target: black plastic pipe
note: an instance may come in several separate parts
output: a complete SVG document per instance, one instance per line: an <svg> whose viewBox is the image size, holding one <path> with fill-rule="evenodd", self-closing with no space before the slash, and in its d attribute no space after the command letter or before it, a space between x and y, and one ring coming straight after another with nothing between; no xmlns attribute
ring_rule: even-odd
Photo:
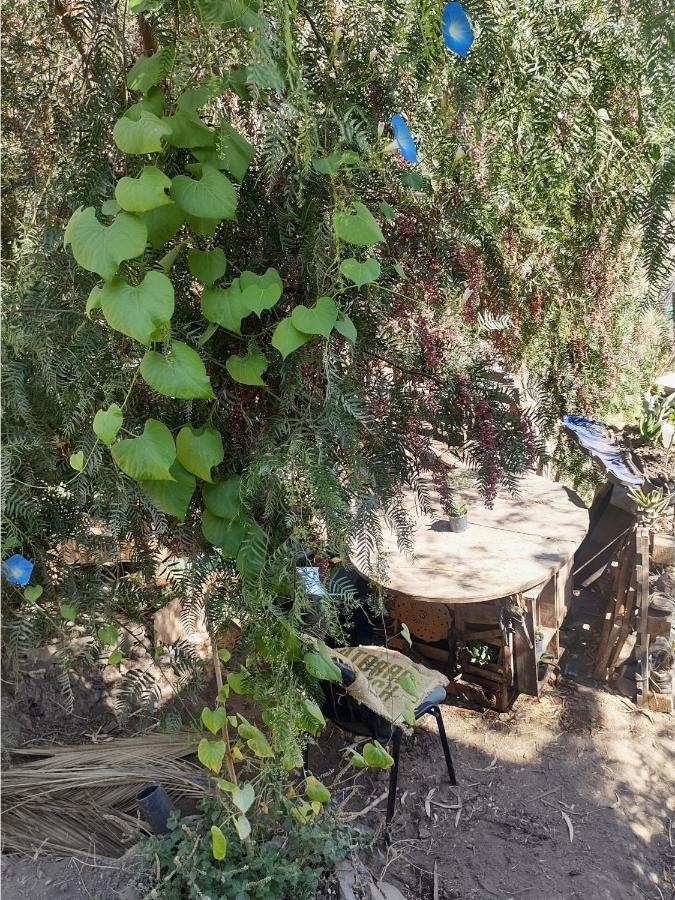
<svg viewBox="0 0 675 900"><path fill-rule="evenodd" d="M165 834L168 830L167 822L170 815L176 809L162 785L158 783L151 783L144 786L136 796L137 803L144 818L151 826L155 834Z"/></svg>

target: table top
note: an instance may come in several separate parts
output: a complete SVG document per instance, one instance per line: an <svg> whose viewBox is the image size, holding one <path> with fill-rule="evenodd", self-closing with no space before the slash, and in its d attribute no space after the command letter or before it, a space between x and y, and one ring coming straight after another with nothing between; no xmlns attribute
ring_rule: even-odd
<svg viewBox="0 0 675 900"><path fill-rule="evenodd" d="M576 495L559 484L533 474L527 474L520 482L518 498L500 491L491 509L487 508L471 474L464 469L451 472L453 501L466 503L469 527L463 533L453 533L442 529L447 520L431 482L427 482L433 514L421 514L415 491L405 491L403 506L415 523L413 557L399 550L395 533L382 516L381 521L387 578L385 587L395 593L430 602L465 603L496 599L518 593L545 582L570 560L588 530L588 510ZM355 563L365 576L375 580L374 571Z"/></svg>

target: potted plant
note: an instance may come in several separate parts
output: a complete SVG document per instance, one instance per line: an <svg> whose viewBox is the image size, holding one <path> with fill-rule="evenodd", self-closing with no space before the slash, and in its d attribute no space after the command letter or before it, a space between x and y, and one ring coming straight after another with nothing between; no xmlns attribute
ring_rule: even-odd
<svg viewBox="0 0 675 900"><path fill-rule="evenodd" d="M468 525L467 516L467 508L465 504L461 503L452 502L450 507L449 524L449 529L451 532L458 533L465 531Z"/></svg>

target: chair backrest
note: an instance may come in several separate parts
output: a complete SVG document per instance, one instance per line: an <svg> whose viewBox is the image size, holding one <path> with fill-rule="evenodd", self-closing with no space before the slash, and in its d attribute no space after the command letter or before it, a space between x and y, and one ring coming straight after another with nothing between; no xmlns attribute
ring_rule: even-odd
<svg viewBox="0 0 675 900"><path fill-rule="evenodd" d="M374 712L350 695L346 689L355 681L357 673L341 660L333 659L342 673L342 682L322 682L324 697L322 708L323 715L343 730L352 734L386 742L390 739L396 726Z"/></svg>

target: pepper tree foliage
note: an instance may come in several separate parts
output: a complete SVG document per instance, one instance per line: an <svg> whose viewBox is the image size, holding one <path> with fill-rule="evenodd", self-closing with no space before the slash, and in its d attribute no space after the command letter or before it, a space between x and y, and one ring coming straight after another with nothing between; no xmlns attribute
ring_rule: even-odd
<svg viewBox="0 0 675 900"><path fill-rule="evenodd" d="M494 346L506 368L530 376L544 422L552 423L569 409L601 417L635 411L673 336L663 319L663 290L674 271L675 223L672 213L675 190L675 104L672 87L675 70L675 11L671 3L601 2L590 0L494 2L470 6L481 47L449 75L439 64L439 50L432 41L406 63L411 91L417 90L416 77L422 65L432 73L424 102L417 105L412 127L423 134L421 157L427 161L427 174L436 184L436 207L453 236L452 273L470 288L460 314L470 323L482 316L504 326L493 335Z"/></svg>
<svg viewBox="0 0 675 900"><path fill-rule="evenodd" d="M372 105L373 91L389 97L388 112L402 107L395 50L418 25L413 7L363 4L336 18L322 3L310 10L280 3L227 23L227 4L173 5L146 11L140 23L146 54L130 46L110 10L58 7L61 23L84 51L81 70L33 99L49 112L43 127L52 140L24 139L14 188L25 230L13 229L10 266L14 300L6 307L6 460L14 483L6 507L8 541L36 561L46 596L66 603L64 619L79 606L79 621L103 626L119 611L133 617L165 602L167 594L152 583L153 552L164 546L186 561L170 590L183 593L188 607L200 602L205 576L221 580L209 596L209 618L217 624L228 611L258 624L271 648L300 614L269 615L299 549L342 554L359 534L371 550L378 535L377 510L384 507L406 540L409 526L397 503L401 488L434 461L427 450L434 434L466 452L490 492L499 480L511 484L533 453L527 419L486 367L483 346L445 331L446 292L459 292L435 259L439 293L413 317L400 311L399 297L415 287L432 254L423 249L434 230L421 229L413 254L400 243L412 216L430 220L435 199L417 190L414 174L391 153ZM105 557L130 546L136 571L102 582L97 567L72 567L58 550L72 537ZM39 609L29 608L19 616L14 644L54 627ZM270 681L270 701L292 702L281 668ZM31 192L17 175L49 152ZM15 38L18 45L44 24L31 9L32 22ZM213 541L239 562L228 563L211 548ZM49 80L51 61L45 64L32 86Z"/></svg>
<svg viewBox="0 0 675 900"><path fill-rule="evenodd" d="M198 604L209 576L208 615L215 625L232 610L251 624L250 640L274 648L302 611L300 590L290 615L278 616L270 596L289 591L298 548L343 551L353 536L377 537L376 508L385 507L406 541L407 522L395 503L401 486L429 464L429 436L434 432L475 464L488 496L521 469L537 451L530 422L494 378L492 365L523 366L539 380L540 425L569 408L598 414L631 402L660 352L661 330L634 270L642 256L656 284L666 262L671 225L673 105L668 86L673 23L666 3L648 18L638 4L575 2L468 3L477 39L466 61L449 56L439 38L440 3L265 3L260 11L239 3L132 3L130 8L75 2L28 6L5 30L6 229L5 388L6 544L37 561L35 579L46 586L40 604L26 607L17 591L9 601L21 610L8 624L12 649L57 627L45 610L55 598L96 630L121 613L140 618L178 592L189 606ZM61 242L72 210L95 208L70 220L70 238L113 233L113 248L131 220L168 218L168 209L196 199L219 202L219 226L187 219L165 244L104 264L107 283L77 266ZM383 124L396 112L405 116L418 145L419 167L388 153ZM334 225L358 211L355 201L368 209L385 239L363 246L351 245ZM178 481L129 477L140 438L140 449L161 445ZM245 577L210 549L209 533L225 544L244 536L245 557L265 559L259 579ZM153 583L154 554L163 546L184 560L168 592ZM211 487L204 474L221 483L238 475L240 509L206 504ZM112 565L73 568L61 550L73 538ZM269 699L293 697L297 668L284 660ZM198 254L221 248L227 269L209 285ZM188 442L210 448L198 473L180 470ZM180 371L190 374L188 391L213 391L217 399L171 399ZM90 429L95 416L106 441L120 418L113 404L123 410L122 429L109 452ZM145 212L127 210L139 194L172 200ZM271 339L288 319L283 350L312 335L285 358ZM153 134L160 149L137 155L133 142ZM152 296L149 317L128 316L138 298ZM114 563L121 545L131 550L133 572ZM183 523L160 510L181 512L195 479L195 491ZM151 58L126 84L127 72L142 52ZM25 128L25 109L35 109L35 127ZM307 314L318 333L296 327ZM95 241L88 250L98 258L106 247ZM231 315L212 332L206 322Z"/></svg>

